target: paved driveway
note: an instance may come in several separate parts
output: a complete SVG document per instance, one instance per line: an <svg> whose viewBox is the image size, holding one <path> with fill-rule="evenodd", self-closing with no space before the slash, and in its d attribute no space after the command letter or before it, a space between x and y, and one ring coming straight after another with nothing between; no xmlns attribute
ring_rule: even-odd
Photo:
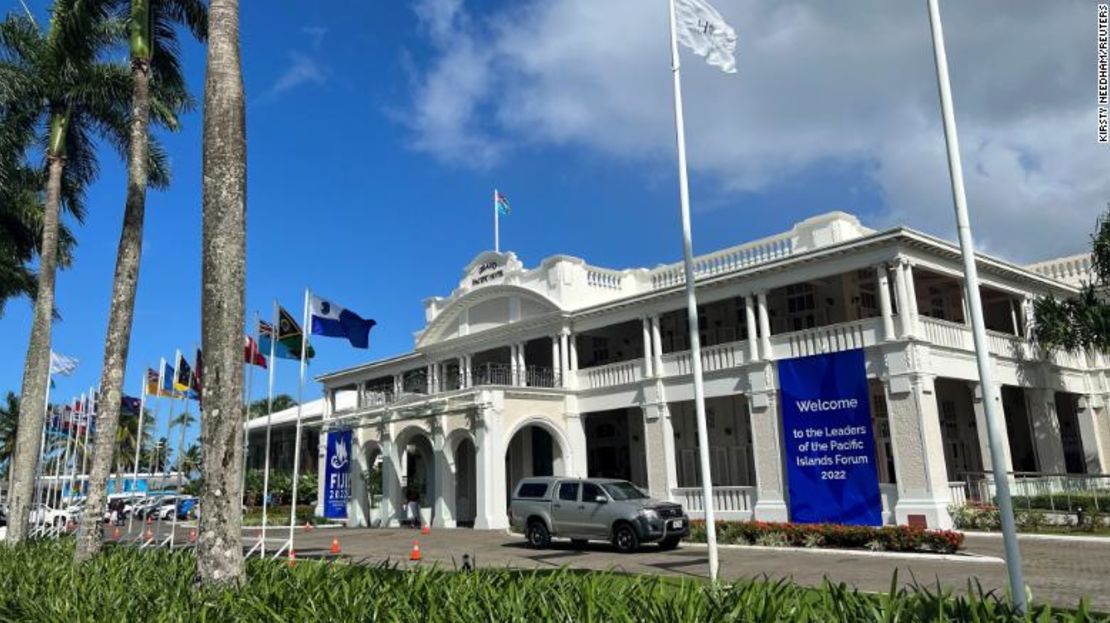
<svg viewBox="0 0 1110 623"><path fill-rule="evenodd" d="M556 540L548 550L537 551L526 547L522 537L503 532L461 529L432 531L428 536L411 529L353 529L337 528L306 530L296 528L296 553L300 557L328 557L332 539L338 539L342 555L362 565L389 562L407 567L414 539L419 542L424 565L436 564L450 568L461 565L465 554L479 567L497 566L527 569L554 569L565 566L581 569L606 570L695 578L708 577L706 547L689 544L665 553L648 544L639 554L619 555L606 543L591 543L581 549ZM979 582L985 589L1003 592L1008 584L1001 539L995 535L967 535L965 557L882 555L826 550L727 547L720 550L720 577L732 579L766 576L775 579L785 577L807 585L820 584L824 578L847 583L867 591L888 591L895 569L903 583L939 584L954 591L966 591L969 582ZM1029 537L1021 540L1024 569L1035 600L1072 608L1086 595L1097 610L1110 613L1110 539L1055 538L1049 539ZM287 528L270 528L266 548L274 552L288 536ZM192 523L178 525L178 544L188 544ZM244 548L256 544L258 528L244 529ZM168 526L153 525L158 540L168 534Z"/></svg>
<svg viewBox="0 0 1110 623"><path fill-rule="evenodd" d="M418 539L425 564L460 565L464 554L469 554L478 566L509 566L517 568L557 568L565 565L577 568L704 578L707 574L707 549L689 544L674 551L662 552L648 545L638 554L624 555L614 552L607 544L592 543L584 548L574 548L568 543L555 542L549 550L537 551L525 547L523 539L497 531L437 530L426 536L409 529L319 529L309 532L298 530L296 537L298 555L326 555L333 538L338 538L342 553L355 561L371 563L389 561L407 564L413 540ZM970 582L979 581L986 590L1004 590L1007 580L1000 539L994 536L968 535L966 552L973 555L960 559L920 556L907 557L864 555L826 550L746 548L721 548L720 553L720 574L722 578L788 577L805 584L818 584L825 578L848 583L869 591L887 591L895 569L905 583L939 584L962 592ZM1021 543L1027 582L1032 588L1035 599L1063 606L1075 606L1081 597L1088 596L1098 610L1110 611L1110 595L1106 589L1110 571L1110 540L1023 539Z"/></svg>

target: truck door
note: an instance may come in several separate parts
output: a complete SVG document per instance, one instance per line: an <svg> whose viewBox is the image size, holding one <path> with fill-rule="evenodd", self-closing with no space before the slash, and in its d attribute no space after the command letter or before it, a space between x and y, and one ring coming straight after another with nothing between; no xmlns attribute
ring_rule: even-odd
<svg viewBox="0 0 1110 623"><path fill-rule="evenodd" d="M583 523L581 530L585 536L595 539L607 539L609 535L611 520L609 509L610 503L598 502L599 497L609 499L599 485L589 482L583 482L578 513Z"/></svg>
<svg viewBox="0 0 1110 623"><path fill-rule="evenodd" d="M551 512L553 533L559 536L568 537L576 537L581 534L582 524L580 505L578 501L580 486L580 482L575 480L565 480L558 483L552 497Z"/></svg>

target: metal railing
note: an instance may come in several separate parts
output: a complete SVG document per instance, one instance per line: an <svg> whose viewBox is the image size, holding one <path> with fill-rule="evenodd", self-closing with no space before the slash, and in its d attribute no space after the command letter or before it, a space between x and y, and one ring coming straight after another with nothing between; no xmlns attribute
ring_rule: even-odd
<svg viewBox="0 0 1110 623"><path fill-rule="evenodd" d="M1085 511L1105 512L1110 511L1110 475L1094 475L1027 472L1009 472L1008 476L1015 509L1075 513L1081 509ZM966 473L963 484L966 502L994 505L996 489L993 474L984 472Z"/></svg>
<svg viewBox="0 0 1110 623"><path fill-rule="evenodd" d="M473 367L472 372L473 385L513 385L513 378L512 369L509 364L495 363L490 362Z"/></svg>

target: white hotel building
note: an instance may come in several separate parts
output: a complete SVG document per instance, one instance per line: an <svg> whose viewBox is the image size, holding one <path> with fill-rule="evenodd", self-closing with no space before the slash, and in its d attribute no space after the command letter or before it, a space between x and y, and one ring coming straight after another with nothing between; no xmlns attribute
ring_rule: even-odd
<svg viewBox="0 0 1110 623"><path fill-rule="evenodd" d="M1034 298L1045 295L1071 296L1089 266L1084 256L1024 267L984 255L978 257L981 290L997 391L984 397L978 385L958 250L954 244L904 227L873 232L849 214L834 212L800 222L787 232L695 258L715 507L723 517L788 520L776 360L856 348L864 348L885 521L951 527L948 505L963 498L964 482L990 468L982 400L997 400L1005 414L1006 462L1014 472L1097 474L1110 470L1110 424L1107 413L1108 367L1104 357L1057 353L1043 358L1028 340ZM327 430L354 428L350 525L396 525L411 485L434 526L507 527L506 502L511 485L524 476L548 474L628 478L659 498L677 500L696 516L702 507L682 264L622 270L596 267L571 256L552 256L527 269L513 253L484 252L473 260L450 295L424 301L426 321L410 353L322 375L323 408L309 426L319 427L321 454ZM374 464L382 469L383 496L372 505L362 475Z"/></svg>

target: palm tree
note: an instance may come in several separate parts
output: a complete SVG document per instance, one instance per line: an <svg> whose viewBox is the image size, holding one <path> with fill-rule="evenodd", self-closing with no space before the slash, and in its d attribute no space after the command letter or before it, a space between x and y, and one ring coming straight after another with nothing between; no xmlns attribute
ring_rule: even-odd
<svg viewBox="0 0 1110 623"><path fill-rule="evenodd" d="M242 405L246 219L246 156L245 111L239 42L239 0L211 0L204 106L202 210L202 347L204 352L202 438L203 483L199 503L203 510L196 548L198 578L209 585L239 585L244 578L241 538L241 480L243 454L240 439L244 416Z"/></svg>
<svg viewBox="0 0 1110 623"><path fill-rule="evenodd" d="M30 17L10 15L0 26L0 72L5 78L0 124L13 136L42 135L46 176L39 251L39 270L31 332L22 381L20 423L12 465L14 473L7 541L16 544L26 537L39 437L45 417L43 407L47 385L59 237L59 214L67 178L73 194L68 199L78 198L97 173L94 133L99 133L120 145L126 144L126 110L119 105L119 92L127 77L115 66L100 60L116 37L105 0L56 0L52 8L50 27L44 34Z"/></svg>
<svg viewBox="0 0 1110 623"><path fill-rule="evenodd" d="M274 396L272 407L274 413L293 407L297 405L296 401L292 396L283 393ZM248 416L252 418L266 415L268 413L269 403L268 399L264 398L255 401L250 404Z"/></svg>
<svg viewBox="0 0 1110 623"><path fill-rule="evenodd" d="M115 430L118 426L120 402L130 341L142 245L146 191L149 179L148 162L151 83L160 83L163 89L172 89L178 96L174 113L193 105L186 89L177 52L176 26L180 24L188 28L196 38L203 40L207 33L207 9L201 0L131 0L129 20L132 88L128 164L128 180L123 221L118 248L105 344L101 384L106 406L97 415L98 434L89 479L88 508L99 508L105 503L106 485L114 452ZM74 556L77 561L89 558L100 550L103 536L94 513L87 513L82 520Z"/></svg>

